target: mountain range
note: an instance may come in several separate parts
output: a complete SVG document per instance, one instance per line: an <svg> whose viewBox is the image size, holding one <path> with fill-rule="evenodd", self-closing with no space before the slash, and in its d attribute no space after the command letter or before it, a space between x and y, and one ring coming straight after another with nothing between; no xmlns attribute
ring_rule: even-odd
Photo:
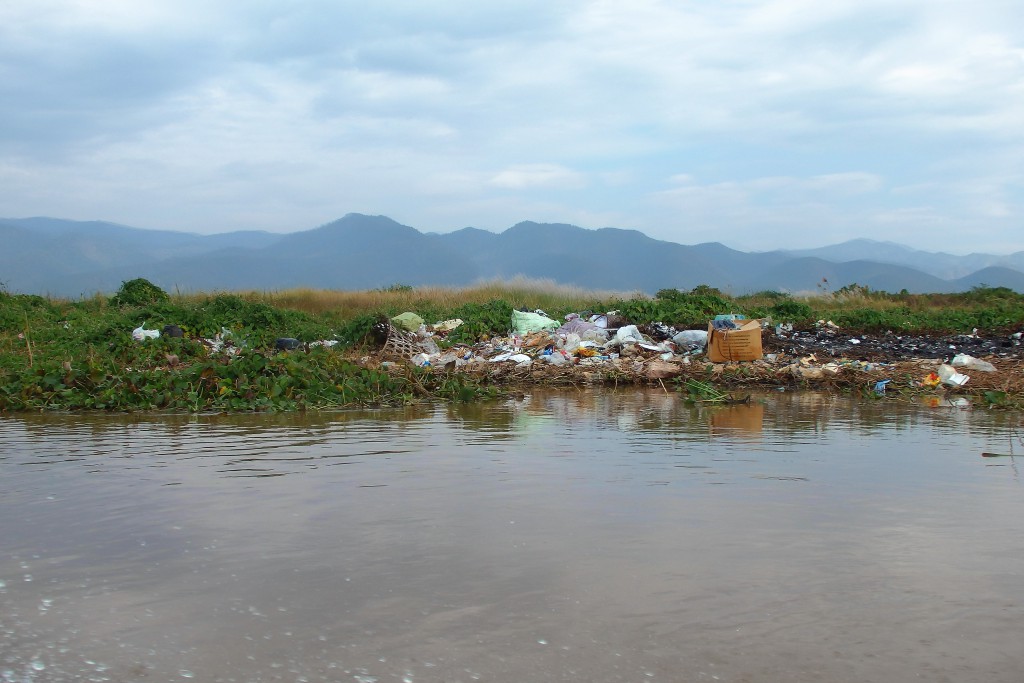
<svg viewBox="0 0 1024 683"><path fill-rule="evenodd" d="M521 222L498 234L470 227L443 234L424 233L386 217L352 214L314 229L284 234L242 230L212 235L136 228L100 221L85 222L43 217L0 219L0 284L8 291L75 298L116 291L123 281L142 276L169 291L276 290L299 287L352 290L380 288L396 284L457 286L524 275L589 289L654 292L665 288L690 289L703 283L733 294L773 289L792 293L834 291L851 283L891 292L931 293L964 291L978 286L1005 287L1024 293L1024 251L1006 255L973 254L962 256L917 250L894 243L859 239L815 249L742 252L717 243L686 245L654 239L638 231L613 228L586 229L566 224Z"/></svg>

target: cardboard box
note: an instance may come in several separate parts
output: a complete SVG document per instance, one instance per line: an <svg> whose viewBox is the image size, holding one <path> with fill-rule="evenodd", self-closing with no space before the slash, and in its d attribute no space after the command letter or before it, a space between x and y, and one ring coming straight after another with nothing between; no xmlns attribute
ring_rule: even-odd
<svg viewBox="0 0 1024 683"><path fill-rule="evenodd" d="M744 361L758 360L763 357L760 320L735 321L740 326L733 330L717 330L709 323L707 354L708 359L713 362Z"/></svg>

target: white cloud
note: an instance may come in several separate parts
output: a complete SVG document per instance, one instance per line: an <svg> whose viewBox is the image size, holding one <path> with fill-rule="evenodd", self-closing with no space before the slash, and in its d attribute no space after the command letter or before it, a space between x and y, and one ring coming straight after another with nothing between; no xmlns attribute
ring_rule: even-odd
<svg viewBox="0 0 1024 683"><path fill-rule="evenodd" d="M661 219L645 227L650 234L665 238L674 232L684 232L690 241L720 241L735 248L766 250L786 246L821 246L859 237L901 242L927 249L960 252L992 250L997 253L1021 250L1013 246L1014 224L1021 213L1020 200L1011 201L1008 178L991 178L974 182L890 188L882 177L862 172L846 172L807 177L772 177L704 184L684 173L670 177L669 188L652 193L650 198ZM997 227L989 232L978 232L979 220Z"/></svg>
<svg viewBox="0 0 1024 683"><path fill-rule="evenodd" d="M505 189L520 190L534 188L577 189L583 186L584 182L582 175L567 168L554 164L523 164L507 168L499 172L491 179L490 184L496 187Z"/></svg>
<svg viewBox="0 0 1024 683"><path fill-rule="evenodd" d="M1024 204L1020 155L1024 144L1024 30L1009 3L909 0L897 4L880 0L740 0L730 3L586 0L495 7L461 0L438 8L394 0L371 4L320 0L301 3L164 1L8 0L0 5L0 204L8 215L88 216L147 226L224 230L252 225L297 230L354 210L388 214L417 227L506 226L520 220L592 221L641 228L666 239L721 238L771 248L795 239L823 243L899 226L912 245L931 243L937 224L956 242L964 224L992 234L992 243L1010 244Z"/></svg>

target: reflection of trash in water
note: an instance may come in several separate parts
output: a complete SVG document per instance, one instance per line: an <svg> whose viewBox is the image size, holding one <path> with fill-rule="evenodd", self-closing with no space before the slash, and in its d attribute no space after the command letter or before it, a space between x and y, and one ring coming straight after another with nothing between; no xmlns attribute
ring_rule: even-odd
<svg viewBox="0 0 1024 683"><path fill-rule="evenodd" d="M712 434L731 437L760 435L763 431L764 413L764 404L757 402L746 402L716 406L709 411L709 422Z"/></svg>
<svg viewBox="0 0 1024 683"><path fill-rule="evenodd" d="M921 399L923 404L927 407L934 408L949 408L968 409L972 407L972 403L968 398L964 397L925 396Z"/></svg>

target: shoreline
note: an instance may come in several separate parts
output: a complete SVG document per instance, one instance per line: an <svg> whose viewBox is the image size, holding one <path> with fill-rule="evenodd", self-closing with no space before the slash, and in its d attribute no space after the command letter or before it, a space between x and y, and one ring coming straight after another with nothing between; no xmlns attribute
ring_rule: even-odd
<svg viewBox="0 0 1024 683"><path fill-rule="evenodd" d="M800 301L776 291L734 298L707 287L602 302L534 289L423 291L407 288L366 293L329 292L332 309L308 292L285 305L269 295L220 294L173 297L143 279L126 282L117 296L73 302L0 292L0 412L65 410L218 412L328 410L351 406L410 404L427 398L468 404L532 386L656 386L687 399L711 402L736 400L744 390L818 390L884 397L907 395L970 398L975 405L1024 411L1024 297L1006 289L981 288L962 295L893 295L860 290ZM362 297L360 307L348 308L345 297ZM715 363L717 357L750 358L743 362ZM960 385L941 385L955 371ZM539 302L555 313L551 318L535 307ZM944 367L967 359L968 367Z"/></svg>

